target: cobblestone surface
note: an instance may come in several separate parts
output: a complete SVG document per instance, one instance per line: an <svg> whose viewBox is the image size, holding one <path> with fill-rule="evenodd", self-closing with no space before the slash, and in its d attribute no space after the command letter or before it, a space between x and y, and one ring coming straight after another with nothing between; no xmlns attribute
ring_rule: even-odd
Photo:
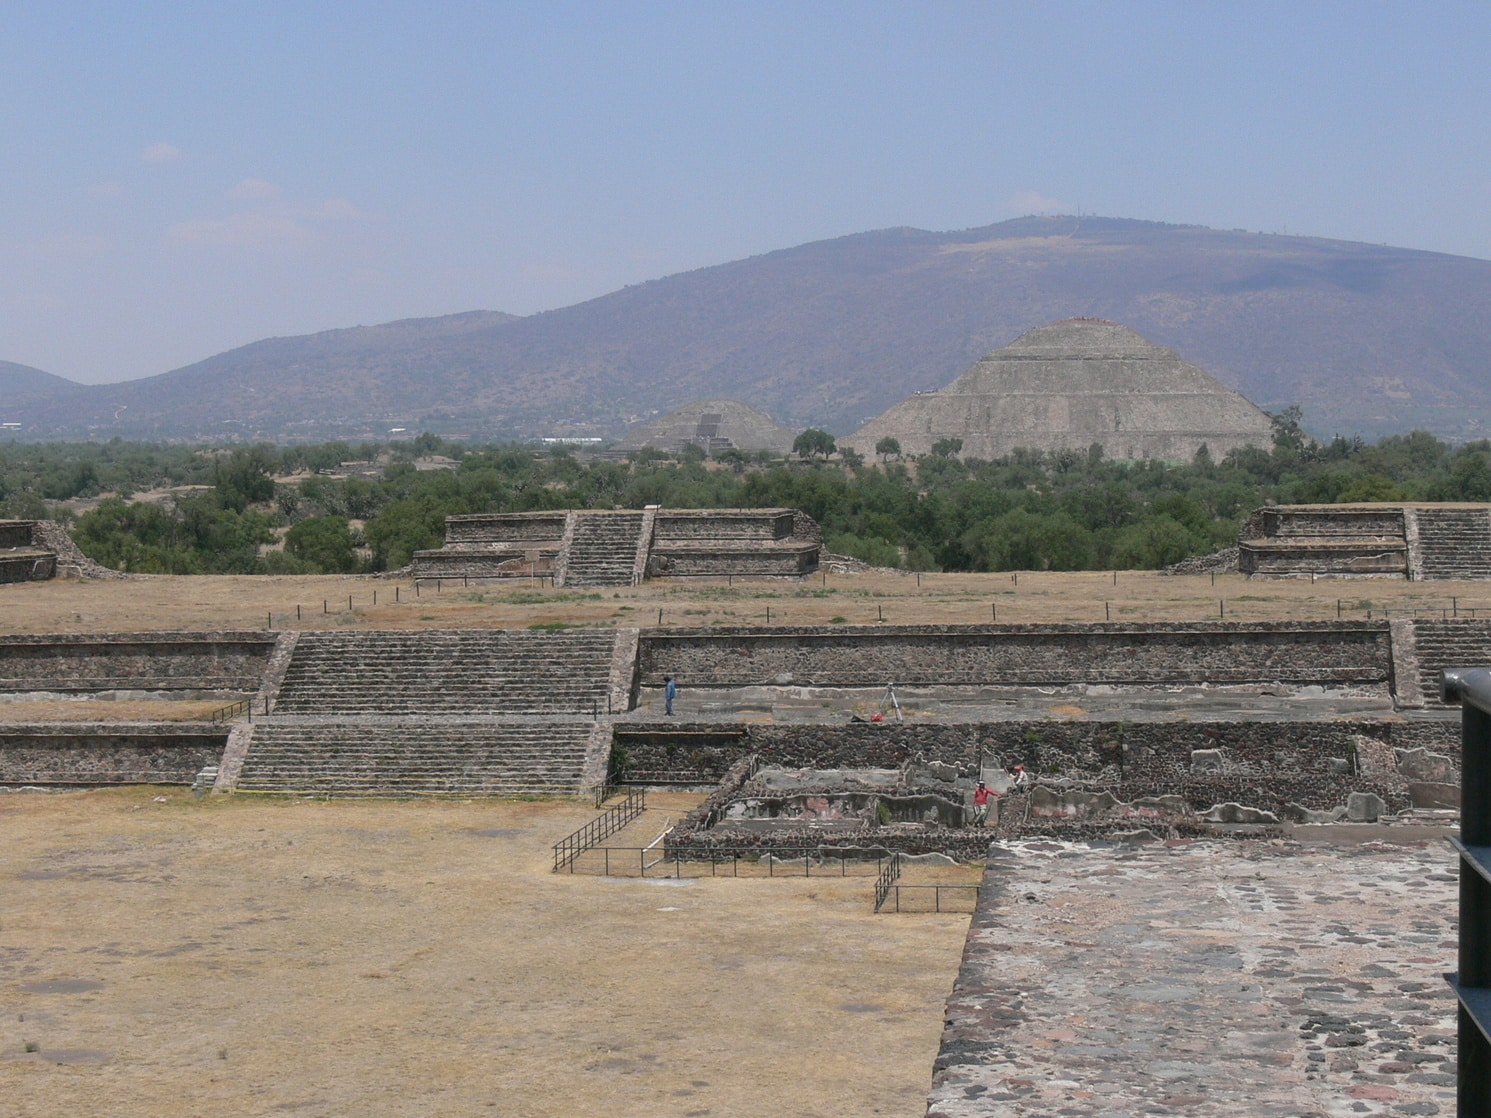
<svg viewBox="0 0 1491 1118"><path fill-rule="evenodd" d="M1116 1118L1171 1114L1311 1117L1454 1114L1455 1002L1441 975L1455 966L1457 897L1454 854L1444 841L1400 845L1278 841L1265 843L1180 842L1134 849L1041 842L995 844L947 1017L927 1113L930 1118L1047 1115Z"/></svg>

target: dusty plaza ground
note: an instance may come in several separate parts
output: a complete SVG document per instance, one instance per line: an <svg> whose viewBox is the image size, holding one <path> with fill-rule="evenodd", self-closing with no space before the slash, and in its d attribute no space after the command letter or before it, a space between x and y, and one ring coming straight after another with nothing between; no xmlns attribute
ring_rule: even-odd
<svg viewBox="0 0 1491 1118"><path fill-rule="evenodd" d="M549 845L595 814L588 806L551 802L369 802L239 798L197 801L180 788L7 796L0 804L0 1007L0 1109L9 1114L581 1115L920 1114L940 1033L941 1012L962 948L967 915L873 916L867 877L683 882L551 874Z"/></svg>
<svg viewBox="0 0 1491 1118"><path fill-rule="evenodd" d="M417 628L477 626L519 627L544 623L645 626L671 626L750 625L769 624L953 624L1122 621L1315 620L1390 616L1491 613L1491 583L1466 581L1410 582L1389 579L1249 580L1236 574L1167 576L1152 572L1042 572L916 575L877 570L855 574L826 573L804 580L664 580L616 590L554 590L523 578L467 587L458 580L416 588L407 580L345 576L146 576L126 581L69 581L0 585L0 633L136 631L289 628Z"/></svg>
<svg viewBox="0 0 1491 1118"><path fill-rule="evenodd" d="M550 874L550 845L596 814L575 802L313 800L241 796L195 799L183 788L0 794L0 1111L22 1115L312 1114L923 1115L968 915L873 915L868 878L699 879L686 884ZM946 1104L946 1114L1451 1114L1453 1006L1438 976L1455 965L1453 855L1432 829L1305 829L1279 844L1194 844L1128 861L1121 851L1041 869L1057 852L1024 854L998 933L1012 948L1002 980L1031 990L999 1072ZM1000 622L1309 618L1425 615L1491 609L1488 584L1168 577L1147 573L923 576L876 572L800 582L660 583L616 591L564 592L524 585L429 588L382 579L202 577L0 585L0 633L296 627L346 627L522 626L551 623L657 625L761 624L833 624ZM135 703L0 704L0 718L141 716ZM624 843L647 840L690 799L662 797ZM200 704L149 703L152 716L201 717ZM1167 864L1186 868L1188 890L1165 887ZM1271 1110L1251 1109L1264 1084Z"/></svg>

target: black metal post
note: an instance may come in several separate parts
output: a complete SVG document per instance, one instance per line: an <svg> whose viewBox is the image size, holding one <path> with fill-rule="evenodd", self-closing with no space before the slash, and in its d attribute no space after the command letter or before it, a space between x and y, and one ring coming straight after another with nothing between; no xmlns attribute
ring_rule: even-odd
<svg viewBox="0 0 1491 1118"><path fill-rule="evenodd" d="M1458 973L1446 976L1458 996L1457 1113L1462 1116L1491 1114L1491 944L1491 669L1448 669L1441 674L1441 697L1446 703L1460 702L1462 709L1462 765L1461 836L1454 844L1460 852Z"/></svg>

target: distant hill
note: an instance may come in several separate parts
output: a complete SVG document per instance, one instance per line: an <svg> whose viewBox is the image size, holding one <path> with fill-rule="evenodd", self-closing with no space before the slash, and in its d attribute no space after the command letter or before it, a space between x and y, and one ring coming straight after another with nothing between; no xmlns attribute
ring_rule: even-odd
<svg viewBox="0 0 1491 1118"><path fill-rule="evenodd" d="M523 318L481 312L260 342L154 378L86 389L82 397L23 408L31 436L83 432L132 436L356 437L400 426L489 437L569 433L621 434L627 425L662 415L693 399L737 398L789 424L846 433L916 390L940 389L989 351L1046 322L1083 315L1113 320L1175 350L1266 409L1301 403L1307 427L1319 434L1376 434L1422 427L1456 439L1491 436L1491 261L1357 243L1100 218L1026 218L958 233L892 229L818 242L639 284L581 304Z"/></svg>
<svg viewBox="0 0 1491 1118"><path fill-rule="evenodd" d="M19 414L21 408L43 402L59 401L82 387L76 383L32 367L0 360L0 422L12 421L12 412Z"/></svg>

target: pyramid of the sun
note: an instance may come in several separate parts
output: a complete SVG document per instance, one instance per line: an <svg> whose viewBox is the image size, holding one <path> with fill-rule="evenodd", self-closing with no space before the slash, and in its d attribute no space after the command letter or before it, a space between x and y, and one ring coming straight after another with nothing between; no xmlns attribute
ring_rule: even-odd
<svg viewBox="0 0 1491 1118"><path fill-rule="evenodd" d="M689 445L697 445L707 451L736 449L746 451L771 450L785 455L790 451L796 432L777 423L764 413L741 402L730 400L702 400L690 402L672 413L630 431L620 447L625 450L649 447L669 451L677 451Z"/></svg>
<svg viewBox="0 0 1491 1118"><path fill-rule="evenodd" d="M919 393L899 403L838 442L869 456L883 437L894 436L904 454L927 454L938 439L962 439L962 456L991 459L1008 455L1017 448L1086 450L1098 443L1107 458L1189 460L1204 443L1214 458L1243 445L1270 445L1271 423L1268 414L1171 350L1153 343L1127 327L1101 320L1080 318L1056 322L1027 332L1009 345L988 354L951 384L937 392Z"/></svg>

